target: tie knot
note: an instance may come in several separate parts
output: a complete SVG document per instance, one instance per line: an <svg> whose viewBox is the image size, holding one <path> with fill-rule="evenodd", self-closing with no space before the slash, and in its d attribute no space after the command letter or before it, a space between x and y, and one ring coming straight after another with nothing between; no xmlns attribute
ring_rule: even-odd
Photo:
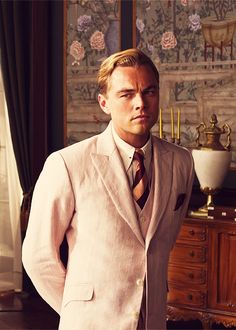
<svg viewBox="0 0 236 330"><path fill-rule="evenodd" d="M140 149L136 149L138 150L135 150L134 154L133 159L139 162L143 162L144 160L144 154L142 150Z"/></svg>

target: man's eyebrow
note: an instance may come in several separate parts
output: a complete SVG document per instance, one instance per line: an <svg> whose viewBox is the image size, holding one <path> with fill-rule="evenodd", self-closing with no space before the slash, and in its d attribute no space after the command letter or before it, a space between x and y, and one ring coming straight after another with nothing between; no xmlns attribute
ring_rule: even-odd
<svg viewBox="0 0 236 330"><path fill-rule="evenodd" d="M159 87L155 84L154 84L152 85L151 85L143 89L142 92L148 91L149 90L156 89Z"/></svg>
<svg viewBox="0 0 236 330"><path fill-rule="evenodd" d="M120 90L119 90L115 93L117 94L135 92L136 90L132 88L125 88ZM148 86L141 91L144 92L152 89L156 89L159 87L155 84Z"/></svg>
<svg viewBox="0 0 236 330"><path fill-rule="evenodd" d="M115 93L117 94L126 93L133 92L136 90L134 89L125 88L120 90L119 90Z"/></svg>

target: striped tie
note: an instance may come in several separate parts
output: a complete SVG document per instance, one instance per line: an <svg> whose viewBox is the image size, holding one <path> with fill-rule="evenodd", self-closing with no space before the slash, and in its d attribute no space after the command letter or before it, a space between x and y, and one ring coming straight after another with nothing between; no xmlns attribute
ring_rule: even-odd
<svg viewBox="0 0 236 330"><path fill-rule="evenodd" d="M144 206L148 196L149 192L148 180L144 164L144 155L142 150L138 149L139 150L136 150L134 154L133 159L137 161L137 167L133 185L132 190L133 188L133 195L135 200L142 210Z"/></svg>

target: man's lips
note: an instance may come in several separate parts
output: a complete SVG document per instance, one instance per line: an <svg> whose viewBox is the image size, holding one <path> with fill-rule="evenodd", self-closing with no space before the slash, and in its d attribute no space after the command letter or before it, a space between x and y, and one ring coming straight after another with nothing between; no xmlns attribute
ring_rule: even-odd
<svg viewBox="0 0 236 330"><path fill-rule="evenodd" d="M134 117L133 116L132 120L140 120L147 119L150 117L147 115L138 115Z"/></svg>

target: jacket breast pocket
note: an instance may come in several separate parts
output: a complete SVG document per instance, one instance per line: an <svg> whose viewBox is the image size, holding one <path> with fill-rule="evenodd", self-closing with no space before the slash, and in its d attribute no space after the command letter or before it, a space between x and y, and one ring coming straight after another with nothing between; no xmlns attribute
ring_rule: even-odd
<svg viewBox="0 0 236 330"><path fill-rule="evenodd" d="M65 292L63 300L63 305L65 306L69 303L73 301L88 301L92 300L94 292L93 285L89 283L82 283L75 286L68 286Z"/></svg>

